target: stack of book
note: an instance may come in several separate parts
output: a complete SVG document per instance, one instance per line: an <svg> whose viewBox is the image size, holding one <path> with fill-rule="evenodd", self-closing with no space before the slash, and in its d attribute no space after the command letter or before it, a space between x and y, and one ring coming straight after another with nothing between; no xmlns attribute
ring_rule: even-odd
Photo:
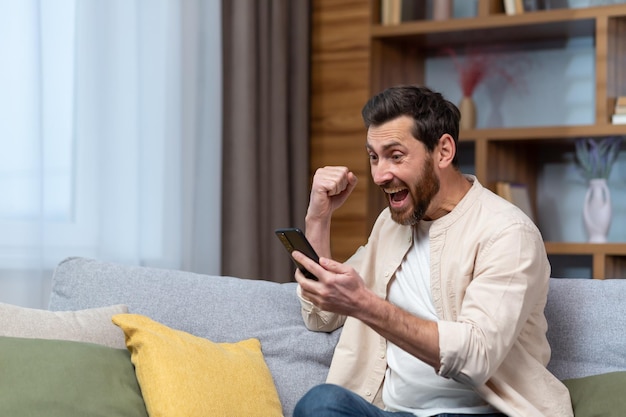
<svg viewBox="0 0 626 417"><path fill-rule="evenodd" d="M621 96L617 98L615 106L614 113L612 116L612 124L626 124L626 96Z"/></svg>

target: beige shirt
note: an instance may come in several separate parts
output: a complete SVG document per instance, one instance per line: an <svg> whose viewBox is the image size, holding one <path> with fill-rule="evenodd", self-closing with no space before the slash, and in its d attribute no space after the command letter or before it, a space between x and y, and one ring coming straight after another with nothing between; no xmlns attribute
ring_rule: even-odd
<svg viewBox="0 0 626 417"><path fill-rule="evenodd" d="M545 368L551 355L546 337L547 323L543 313L549 284L550 268L542 238L536 226L517 208L483 187L474 177L468 176L474 186L450 213L433 222L430 232L431 291L439 319L440 368L439 375L469 385L489 403L510 417L551 416L574 416L567 388ZM358 320L322 311L302 298L303 317L307 328L318 331L331 331L343 325L343 330L332 361L327 382L343 386L382 407L380 395L386 368L386 340ZM380 215L365 246L361 247L348 261L360 274L369 288L382 298L386 298L388 285L412 244L412 228L394 223L387 208Z"/></svg>

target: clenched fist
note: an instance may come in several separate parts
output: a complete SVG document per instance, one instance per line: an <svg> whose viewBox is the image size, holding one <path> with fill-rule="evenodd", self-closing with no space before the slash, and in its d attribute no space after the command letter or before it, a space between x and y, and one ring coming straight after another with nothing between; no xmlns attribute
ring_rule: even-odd
<svg viewBox="0 0 626 417"><path fill-rule="evenodd" d="M328 219L336 209L342 205L353 190L357 183L357 178L347 167L335 166L329 166L317 169L314 176L307 215L307 219Z"/></svg>

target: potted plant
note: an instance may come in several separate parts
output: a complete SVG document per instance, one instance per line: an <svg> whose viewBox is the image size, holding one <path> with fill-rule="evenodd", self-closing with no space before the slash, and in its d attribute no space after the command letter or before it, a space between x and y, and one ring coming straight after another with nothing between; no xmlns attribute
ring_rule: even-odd
<svg viewBox="0 0 626 417"><path fill-rule="evenodd" d="M586 180L599 179L608 179L612 168L617 158L623 137L607 137L599 141L589 138L583 138L576 141L576 155L582 175Z"/></svg>
<svg viewBox="0 0 626 417"><path fill-rule="evenodd" d="M619 153L622 137L607 137L599 141L589 138L583 138L576 141L576 156L581 174L589 183L585 198L583 208L583 220L591 243L601 243L606 242L611 219L611 200L607 180Z"/></svg>

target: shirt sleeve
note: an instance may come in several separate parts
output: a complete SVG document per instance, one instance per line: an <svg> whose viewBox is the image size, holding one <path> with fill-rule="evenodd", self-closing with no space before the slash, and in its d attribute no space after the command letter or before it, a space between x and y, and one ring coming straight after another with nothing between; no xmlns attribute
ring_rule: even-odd
<svg viewBox="0 0 626 417"><path fill-rule="evenodd" d="M300 300L302 316L306 327L310 330L324 332L331 332L342 326L344 324L346 317L342 315L337 314L321 310L302 296L300 284L297 287L297 294Z"/></svg>
<svg viewBox="0 0 626 417"><path fill-rule="evenodd" d="M520 343L520 333L526 333L544 336L545 332L541 318L547 295L550 270L541 237L535 229L523 223L515 223L505 229L491 240L477 255L474 272L463 296L457 318L438 321L441 365L438 374L474 386L484 384L498 368L515 343Z"/></svg>
<svg viewBox="0 0 626 417"><path fill-rule="evenodd" d="M346 316L321 310L308 300L303 297L300 285L297 285L297 294L300 300L302 316L306 327L310 330L324 332L331 332L342 326L345 322ZM360 247L345 263L353 267L358 271L358 267L362 261L364 252L364 247Z"/></svg>

